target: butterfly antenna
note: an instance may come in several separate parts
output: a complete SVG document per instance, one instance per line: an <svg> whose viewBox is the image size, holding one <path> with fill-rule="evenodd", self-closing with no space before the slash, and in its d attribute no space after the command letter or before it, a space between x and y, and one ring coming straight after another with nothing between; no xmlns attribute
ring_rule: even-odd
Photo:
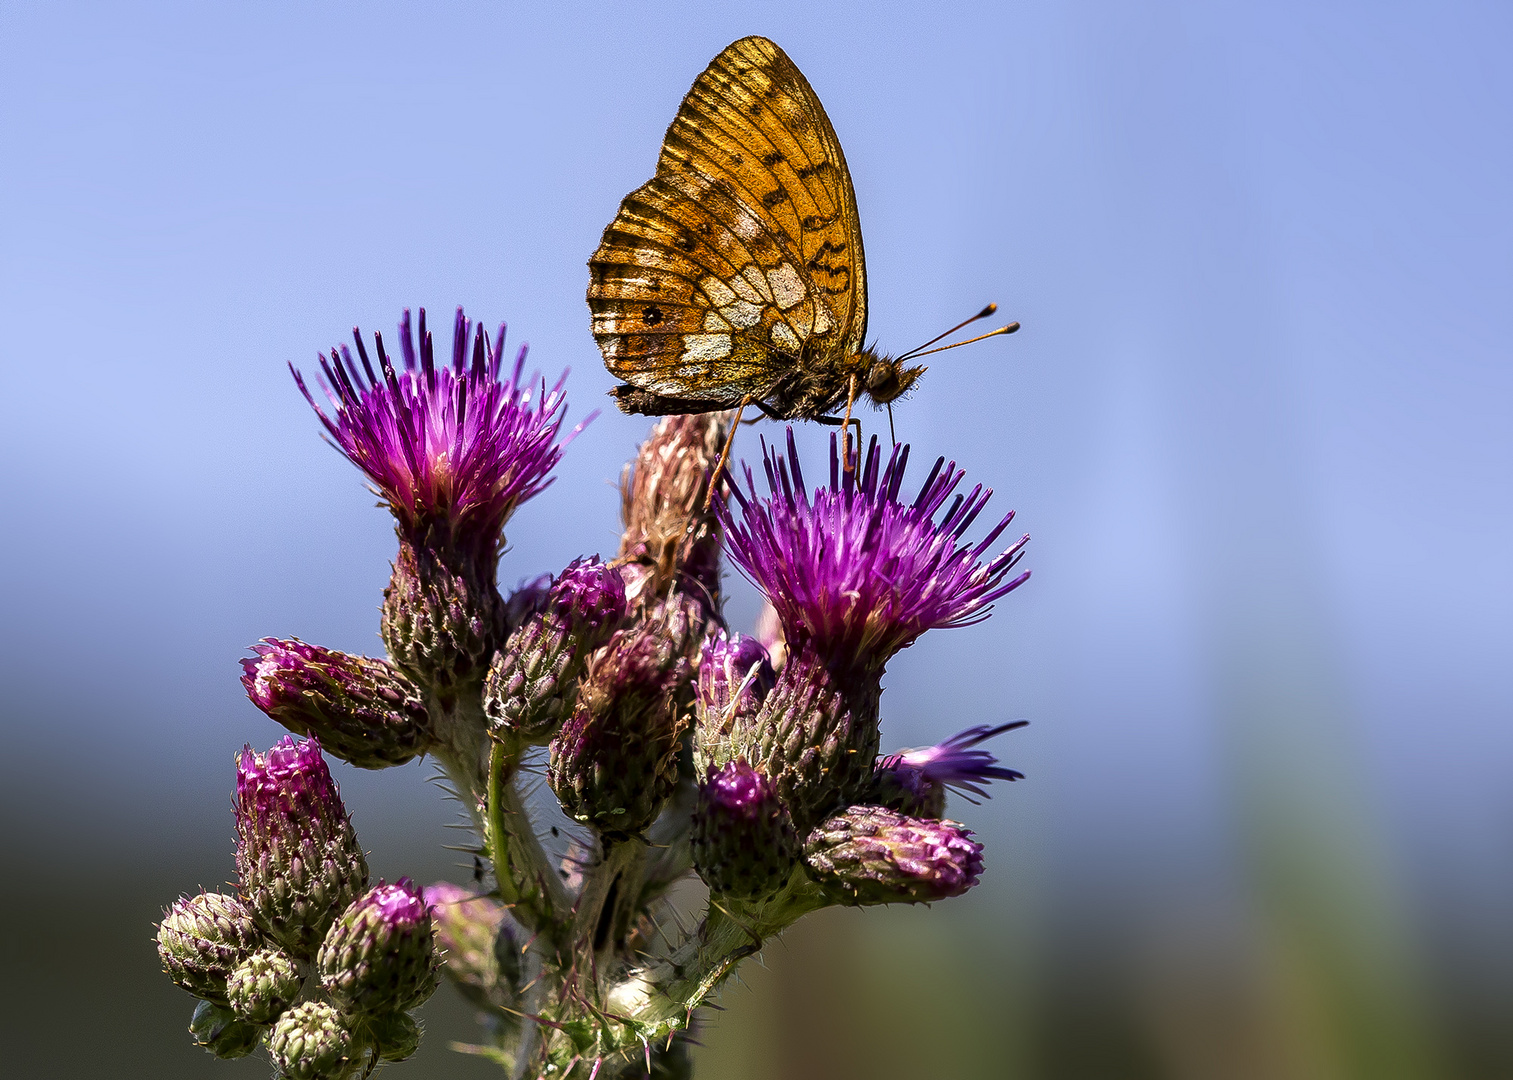
<svg viewBox="0 0 1513 1080"><path fill-rule="evenodd" d="M996 336L1010 334L1020 330L1020 325L1017 321L989 332L967 340L924 351L916 351L903 357L897 358L901 361L907 359L916 359L921 357L967 345Z"/></svg>
<svg viewBox="0 0 1513 1080"><path fill-rule="evenodd" d="M901 361L906 360L918 355L936 343L976 321L990 316L996 312L997 308L996 303L989 303L986 307L974 315L912 350L897 358Z"/></svg>

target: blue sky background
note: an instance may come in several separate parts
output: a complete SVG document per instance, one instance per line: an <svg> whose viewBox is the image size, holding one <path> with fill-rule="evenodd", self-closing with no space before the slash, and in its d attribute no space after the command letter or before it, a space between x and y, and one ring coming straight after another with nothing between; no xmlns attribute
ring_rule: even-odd
<svg viewBox="0 0 1513 1080"><path fill-rule="evenodd" d="M897 949L930 976L988 1060L1031 1076L1091 1076L1098 1053L1045 1033L1108 1024L1112 1076L1274 1076L1501 1075L1513 1057L1494 1020L1513 999L1513 759L1509 299L1513 294L1513 14L1502 4L824 5L182 4L8 4L0 12L0 311L4 314L0 563L0 802L14 874L79 901L126 877L163 901L229 874L231 753L280 733L242 697L235 660L262 635L377 653L377 608L394 540L354 470L328 447L287 373L361 326L390 332L403 306L502 320L549 374L571 365L572 418L610 405L583 298L587 259L623 194L650 176L662 133L693 76L731 39L762 32L786 48L825 102L853 171L868 252L873 336L897 353L995 299L1022 333L940 357L896 418L918 458L953 457L1030 531L1032 580L981 627L931 634L889 668L884 746L930 743L971 723L1030 718L999 750L1030 777L982 807L953 807L987 843L988 876L970 897L936 909L832 919L830 943L800 935L728 1001L708 1054L791 1044L786 1075L895 1075L825 1053L886 1029L897 1000L833 1038L782 1036L780 997L822 963L866 977L864 958ZM511 523L505 584L616 546L615 479L648 422L608 412L572 446L554 487ZM340 777L377 873L446 873L449 811L420 767ZM15 985L51 985L42 948L1 953ZM153 1070L202 1067L175 1028ZM145 908L120 963L150 968ZM102 988L122 1024L165 1022ZM750 589L733 585L732 622L755 616ZM38 1041L33 1074L59 1059ZM951 965L989 956L989 974Z"/></svg>

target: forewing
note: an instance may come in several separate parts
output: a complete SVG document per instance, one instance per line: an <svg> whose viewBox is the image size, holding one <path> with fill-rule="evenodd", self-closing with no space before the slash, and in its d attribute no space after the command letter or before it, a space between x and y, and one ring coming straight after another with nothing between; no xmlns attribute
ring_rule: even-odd
<svg viewBox="0 0 1513 1080"><path fill-rule="evenodd" d="M750 37L728 47L695 82L668 131L655 178L626 197L590 262L593 329L610 371L630 384L659 394L734 403L750 393L760 398L807 354L857 350L865 333L865 287L861 245L849 175L829 121L803 76L774 44Z"/></svg>

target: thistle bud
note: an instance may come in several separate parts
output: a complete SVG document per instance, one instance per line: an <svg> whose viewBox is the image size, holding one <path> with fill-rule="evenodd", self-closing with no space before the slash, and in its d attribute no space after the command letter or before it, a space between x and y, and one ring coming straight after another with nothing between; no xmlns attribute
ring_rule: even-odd
<svg viewBox="0 0 1513 1080"><path fill-rule="evenodd" d="M679 684L687 681L688 661L671 653L672 642L643 626L617 636L583 681L576 708L552 742L547 777L565 812L577 820L613 834L636 834L652 822L677 783L677 760L683 721L674 701Z"/></svg>
<svg viewBox="0 0 1513 1080"><path fill-rule="evenodd" d="M811 831L804 845L804 857L811 874L833 901L853 905L931 902L962 894L977 883L983 867L981 845L969 839L971 832L954 821L913 818L876 806L853 806Z"/></svg>
<svg viewBox="0 0 1513 1080"><path fill-rule="evenodd" d="M322 985L346 1011L374 1014L410 1009L425 1001L437 987L437 962L431 916L426 902L411 880L403 877L393 885L379 884L350 906L331 927L321 947L317 963Z"/></svg>
<svg viewBox="0 0 1513 1080"><path fill-rule="evenodd" d="M418 688L391 665L383 661L322 648L296 640L265 639L254 647L256 658L243 659L242 683L250 699L266 714L296 734L318 737L325 751L358 767L376 769L402 764L425 752L429 742L429 719Z"/></svg>
<svg viewBox="0 0 1513 1080"><path fill-rule="evenodd" d="M799 839L771 781L740 758L717 770L712 768L705 783L701 786L692 821L691 845L694 865L711 891L746 898L760 897L776 891L787 879L799 856Z"/></svg>
<svg viewBox="0 0 1513 1080"><path fill-rule="evenodd" d="M773 686L776 678L765 648L755 638L739 635L727 636L722 632L705 642L700 660L697 683L697 724L694 741L694 764L702 773L738 757L755 739L754 723L763 701Z"/></svg>
<svg viewBox="0 0 1513 1080"><path fill-rule="evenodd" d="M301 743L288 736L261 757L246 746L239 760L236 817L238 837L237 862L243 896L261 928L300 959L312 956L335 917L367 886L368 866L315 738Z"/></svg>
<svg viewBox="0 0 1513 1080"><path fill-rule="evenodd" d="M543 610L552 584L552 575L542 574L528 581L523 581L509 596L505 602L506 626L512 630L519 627L531 616Z"/></svg>
<svg viewBox="0 0 1513 1080"><path fill-rule="evenodd" d="M625 588L618 570L593 560L574 561L552 585L543 608L512 633L504 646L493 658L484 686L484 708L495 732L531 741L552 734L576 702L578 679L591 653L608 639L626 614Z"/></svg>
<svg viewBox="0 0 1513 1080"><path fill-rule="evenodd" d="M380 631L393 662L418 683L442 694L480 680L492 655L502 641L506 624L506 606L492 579L493 564L485 569L447 550L415 545L402 538L389 586L385 590Z"/></svg>
<svg viewBox="0 0 1513 1080"><path fill-rule="evenodd" d="M748 742L737 741L738 749L775 782L801 836L827 815L857 799L869 788L878 747L878 683L871 679L838 679L826 664L806 648L792 653L749 728Z"/></svg>
<svg viewBox="0 0 1513 1080"><path fill-rule="evenodd" d="M465 997L482 1008L497 1007L501 996L512 996L512 984L519 973L518 947L510 930L504 906L490 897L478 895L452 883L438 882L425 888L422 895L431 909L436 941L443 955L443 971ZM505 972L503 964L507 959L512 969Z"/></svg>
<svg viewBox="0 0 1513 1080"><path fill-rule="evenodd" d="M181 898L169 908L159 926L157 938L159 954L167 974L177 985L198 997L223 1005L227 1004L227 980L232 971L262 943L262 936L255 924L252 912L239 898L218 893L203 893L197 896Z"/></svg>
<svg viewBox="0 0 1513 1080"><path fill-rule="evenodd" d="M273 1027L268 1037L269 1055L282 1080L340 1080L350 1075L361 1058L362 1048L336 1008L324 1001L305 1001L288 1010Z"/></svg>
<svg viewBox="0 0 1513 1080"><path fill-rule="evenodd" d="M420 1027L413 1017L402 1011L368 1018L366 1024L368 1033L380 1059L386 1062L396 1062L408 1059L418 1050L422 1035Z"/></svg>
<svg viewBox="0 0 1513 1080"><path fill-rule="evenodd" d="M193 1012L189 1029L194 1042L219 1058L228 1060L244 1057L255 1049L264 1031L263 1027L240 1018L228 1008L206 1001L200 1001Z"/></svg>
<svg viewBox="0 0 1513 1080"><path fill-rule="evenodd" d="M275 949L262 949L252 954L235 969L228 978L227 992L232 1010L243 1019L262 1025L270 1024L298 998L303 982L297 963L285 953Z"/></svg>

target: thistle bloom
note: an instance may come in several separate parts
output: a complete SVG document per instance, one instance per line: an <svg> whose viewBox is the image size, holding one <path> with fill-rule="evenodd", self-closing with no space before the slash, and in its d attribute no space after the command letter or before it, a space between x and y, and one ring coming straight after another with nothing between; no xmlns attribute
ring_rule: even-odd
<svg viewBox="0 0 1513 1080"><path fill-rule="evenodd" d="M519 504L545 489L565 446L592 417L557 442L565 411L564 374L548 392L543 382L521 385L526 348L522 345L508 379L500 378L505 329L502 323L492 343L481 325L475 327L459 307L453 326L452 365L438 367L424 309L420 309L418 349L406 309L399 328L404 370L397 370L376 334L377 371L356 329L357 362L344 345L321 360L321 385L334 409L330 416L316 402L299 371L290 366L295 380L339 449L374 482L404 531L416 540L434 531L464 546L493 549L508 518Z"/></svg>
<svg viewBox="0 0 1513 1080"><path fill-rule="evenodd" d="M796 651L807 644L834 666L881 669L889 657L929 629L970 625L986 617L992 603L1025 582L1028 572L1009 579L1027 535L985 562L981 561L1014 518L1011 511L975 546L961 540L992 494L980 485L952 498L965 473L940 457L912 503L899 498L910 448L896 445L885 466L874 437L864 462L852 470L842 470L835 436L831 439L830 483L808 495L790 427L786 457L764 445L764 464L770 496L759 497L750 467L746 468L747 494L732 483L731 497L741 510L739 522L728 501L719 502L730 557L774 605L788 646Z"/></svg>
<svg viewBox="0 0 1513 1080"><path fill-rule="evenodd" d="M990 797L983 785L992 779L1012 781L1024 778L1022 772L999 765L997 757L986 750L974 749L978 744L1005 732L1025 726L1029 721L1017 721L993 727L979 725L969 728L934 746L905 751L878 759L875 776L880 803L909 813L938 818L943 811L945 790L949 788L979 798Z"/></svg>

